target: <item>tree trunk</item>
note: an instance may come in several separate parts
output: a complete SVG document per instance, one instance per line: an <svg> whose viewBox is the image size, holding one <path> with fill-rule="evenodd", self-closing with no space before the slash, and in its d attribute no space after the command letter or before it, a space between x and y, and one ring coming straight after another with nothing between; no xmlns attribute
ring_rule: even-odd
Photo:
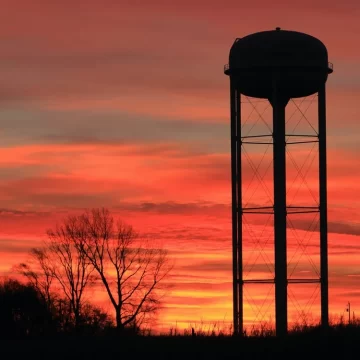
<svg viewBox="0 0 360 360"><path fill-rule="evenodd" d="M78 308L75 312L74 310L74 313L75 329L77 333L79 331L80 319L80 314Z"/></svg>
<svg viewBox="0 0 360 360"><path fill-rule="evenodd" d="M123 323L122 325L121 317L120 306L118 306L115 308L116 314L116 327L119 333L123 332L124 328Z"/></svg>

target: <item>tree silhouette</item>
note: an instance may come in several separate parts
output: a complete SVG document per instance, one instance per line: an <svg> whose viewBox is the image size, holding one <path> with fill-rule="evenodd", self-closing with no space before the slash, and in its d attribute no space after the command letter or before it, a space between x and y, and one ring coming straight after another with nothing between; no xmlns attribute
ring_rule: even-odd
<svg viewBox="0 0 360 360"><path fill-rule="evenodd" d="M45 250L46 249L36 248L31 249L29 254L30 258L28 263L20 263L19 265L15 266L15 270L24 276L33 287L36 288L40 295L42 296L48 307L50 309L54 302L52 287L54 278L52 269L52 265L49 261L49 258Z"/></svg>
<svg viewBox="0 0 360 360"><path fill-rule="evenodd" d="M49 332L52 328L52 316L43 298L34 286L30 284L25 285L16 280L9 279L0 283L0 333L1 337L18 337L42 335Z"/></svg>
<svg viewBox="0 0 360 360"><path fill-rule="evenodd" d="M150 242L140 236L131 226L119 221L115 222L113 217L106 208L88 210L78 216L72 216L66 219L63 224L64 232L71 238L79 252L85 256L97 272L104 286L115 312L117 330L121 330L130 325L137 326L149 316L153 314L159 309L161 297L162 281L168 274L171 268L168 260L167 253L164 249L151 246Z"/></svg>
<svg viewBox="0 0 360 360"><path fill-rule="evenodd" d="M83 333L94 334L100 334L105 331L113 329L114 324L113 320L109 315L109 314L99 307L93 305L89 303L85 303L82 307L81 312L81 329Z"/></svg>
<svg viewBox="0 0 360 360"><path fill-rule="evenodd" d="M81 319L81 308L83 303L84 289L95 281L93 274L94 268L85 255L75 244L71 237L69 237L67 230L72 226L71 221L67 221L67 228L61 225L57 225L55 230L47 230L48 240L44 242L43 247L33 248L30 252L30 259L29 263L22 263L17 266L18 271L27 278L30 283L38 290L45 300L49 307L54 306L57 299L57 311L61 312L60 317L64 318L64 314L72 314L75 328L77 328ZM60 289L60 292L54 290L54 285ZM66 309L70 311L64 312L65 304L67 304Z"/></svg>
<svg viewBox="0 0 360 360"><path fill-rule="evenodd" d="M75 244L64 226L59 225L53 230L48 230L48 234L49 240L43 250L48 258L48 262L52 265L50 268L53 276L60 285L63 294L69 302L70 308L74 316L75 328L80 324L80 315L84 291L87 286L95 281L95 277L92 275L94 268L85 255ZM73 225L68 221L67 227Z"/></svg>

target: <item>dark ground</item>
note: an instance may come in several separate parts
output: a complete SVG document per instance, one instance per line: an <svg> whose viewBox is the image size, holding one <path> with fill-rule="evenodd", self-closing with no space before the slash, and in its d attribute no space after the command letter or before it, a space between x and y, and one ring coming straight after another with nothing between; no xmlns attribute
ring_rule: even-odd
<svg viewBox="0 0 360 360"><path fill-rule="evenodd" d="M241 339L234 337L216 337L206 336L202 337L178 336L118 337L113 336L103 337L69 337L59 336L55 338L44 337L34 339L0 340L0 359L87 359L177 359L281 359L285 358L292 359L321 359L332 358L341 360L360 359L360 327L343 327L336 329L331 329L326 333L318 331L306 332L294 335L290 335L283 339L271 337L250 337Z"/></svg>

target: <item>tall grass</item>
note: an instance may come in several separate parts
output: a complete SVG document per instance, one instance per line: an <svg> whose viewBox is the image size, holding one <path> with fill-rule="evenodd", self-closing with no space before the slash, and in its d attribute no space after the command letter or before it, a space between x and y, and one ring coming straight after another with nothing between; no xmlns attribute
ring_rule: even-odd
<svg viewBox="0 0 360 360"><path fill-rule="evenodd" d="M170 327L168 331L159 335L164 336L183 336L187 337L191 336L202 337L226 337L233 336L233 324L228 321L217 321L209 322L201 319L201 321L189 323L188 327L184 329L180 329L176 323L174 326ZM289 324L288 331L289 335L293 335L315 331L320 331L322 328L319 319L304 315L299 317L299 319ZM272 337L276 335L275 324L270 318L268 321L264 321L245 327L243 335L245 337ZM335 330L352 327L360 329L360 318L353 317L350 322L341 315L337 316L332 315L329 319L329 329Z"/></svg>

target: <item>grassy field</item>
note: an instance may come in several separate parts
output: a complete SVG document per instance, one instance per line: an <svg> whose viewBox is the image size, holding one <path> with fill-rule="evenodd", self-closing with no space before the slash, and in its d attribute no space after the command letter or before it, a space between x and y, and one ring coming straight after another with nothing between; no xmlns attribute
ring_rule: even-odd
<svg viewBox="0 0 360 360"><path fill-rule="evenodd" d="M270 336L263 336L239 338L231 336L130 336L75 337L63 336L16 340L4 340L0 341L1 351L1 359L29 358L38 359L127 359L135 358L158 359L170 359L174 358L193 359L278 359L283 357L309 359L321 359L336 356L347 357L340 360L360 358L360 326L337 326L324 331L317 328L289 335L283 339Z"/></svg>

